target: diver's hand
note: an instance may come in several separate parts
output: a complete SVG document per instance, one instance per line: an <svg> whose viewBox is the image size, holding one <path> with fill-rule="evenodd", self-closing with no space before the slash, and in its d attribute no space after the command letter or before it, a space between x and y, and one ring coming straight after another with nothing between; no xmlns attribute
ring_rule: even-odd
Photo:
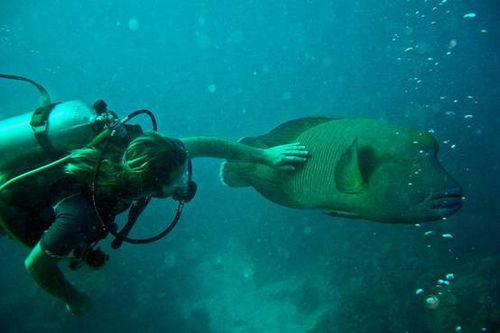
<svg viewBox="0 0 500 333"><path fill-rule="evenodd" d="M290 144L282 145L269 148L264 150L266 164L276 169L282 170L291 171L295 170L295 165L306 162L309 155L309 153L304 146L299 143L292 143Z"/></svg>
<svg viewBox="0 0 500 333"><path fill-rule="evenodd" d="M82 316L89 312L92 307L92 304L90 298L86 295L82 293L77 293L72 301L66 305L67 310L72 314L76 316Z"/></svg>

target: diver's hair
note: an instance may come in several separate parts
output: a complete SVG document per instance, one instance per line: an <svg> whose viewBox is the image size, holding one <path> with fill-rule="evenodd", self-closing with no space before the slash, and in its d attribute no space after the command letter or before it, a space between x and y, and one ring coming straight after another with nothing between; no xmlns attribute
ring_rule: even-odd
<svg viewBox="0 0 500 333"><path fill-rule="evenodd" d="M125 149L118 149L110 145L105 150L100 163L96 184L98 194L117 196L135 194L139 191L150 190L161 184L167 184L172 180L171 175L174 170L184 164L187 159L187 153L182 142L176 139L165 137L155 132L146 132L145 134L133 139ZM102 154L101 148L88 147L72 151L72 160L65 167L65 173L72 176L81 182L90 185L93 181L96 169Z"/></svg>

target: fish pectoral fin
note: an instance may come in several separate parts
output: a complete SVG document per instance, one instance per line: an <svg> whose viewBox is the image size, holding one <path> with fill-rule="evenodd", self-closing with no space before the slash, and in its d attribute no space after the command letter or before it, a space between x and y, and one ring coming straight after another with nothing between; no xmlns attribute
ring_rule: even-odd
<svg viewBox="0 0 500 333"><path fill-rule="evenodd" d="M356 194L362 192L364 188L364 183L360 168L358 156L358 140L356 137L352 143L341 156L335 168L335 182L338 190L344 193L351 194Z"/></svg>
<svg viewBox="0 0 500 333"><path fill-rule="evenodd" d="M357 214L351 212L339 210L334 210L324 213L326 214L333 217L352 218L359 218L361 217Z"/></svg>

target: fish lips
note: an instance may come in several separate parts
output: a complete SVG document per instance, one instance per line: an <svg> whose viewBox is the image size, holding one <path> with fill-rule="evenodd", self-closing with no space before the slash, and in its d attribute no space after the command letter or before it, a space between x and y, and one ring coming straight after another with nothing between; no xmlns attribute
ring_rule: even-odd
<svg viewBox="0 0 500 333"><path fill-rule="evenodd" d="M432 196L428 202L429 207L432 211L436 212L438 216L445 217L453 214L461 208L463 203L463 195L461 189L456 188L449 190L442 193L438 194Z"/></svg>

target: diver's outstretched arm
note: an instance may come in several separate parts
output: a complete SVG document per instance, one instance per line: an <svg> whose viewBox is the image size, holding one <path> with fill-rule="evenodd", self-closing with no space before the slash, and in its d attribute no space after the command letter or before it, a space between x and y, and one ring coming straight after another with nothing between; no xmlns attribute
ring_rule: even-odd
<svg viewBox="0 0 500 333"><path fill-rule="evenodd" d="M299 143L295 143L279 146L272 147L267 149L257 148L223 139L215 137L201 137L195 137L183 138L181 139L189 153L190 158L206 157L219 158L229 160L233 160L256 163L265 164L278 169L285 170L295 170L293 164L306 162L308 153L303 145Z"/></svg>
<svg viewBox="0 0 500 333"><path fill-rule="evenodd" d="M81 315L90 309L90 301L87 296L77 291L72 284L67 281L58 266L59 259L47 255L42 249L39 242L33 249L25 261L25 266L29 274L41 288L53 296L65 302L69 311L76 315Z"/></svg>

